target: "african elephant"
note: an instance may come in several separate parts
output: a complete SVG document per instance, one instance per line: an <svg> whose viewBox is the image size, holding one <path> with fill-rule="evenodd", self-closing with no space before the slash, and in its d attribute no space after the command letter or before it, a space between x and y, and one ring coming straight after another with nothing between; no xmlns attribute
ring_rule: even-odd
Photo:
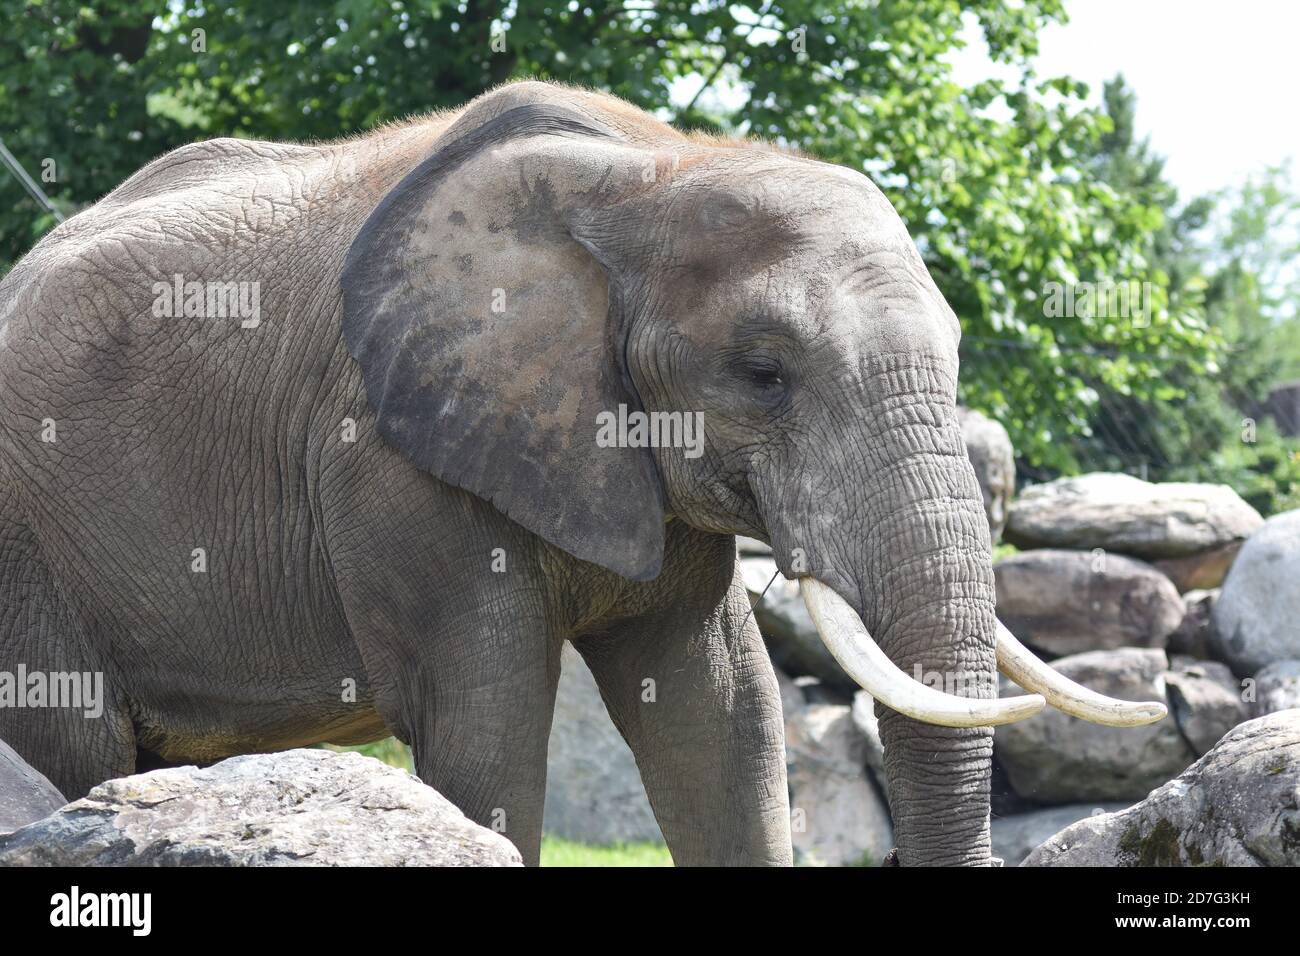
<svg viewBox="0 0 1300 956"><path fill-rule="evenodd" d="M1107 701L1065 681L998 631L986 522L955 414L959 327L890 203L862 174L758 143L684 134L609 96L527 81L498 88L465 107L339 142L298 146L224 139L183 147L159 159L47 236L0 285L0 570L0 662L32 671L103 673L102 716L56 707L0 710L0 735L74 800L97 782L148 767L326 742L362 743L391 733L411 745L418 774L478 821L504 830L531 863L538 861L548 734L563 640L587 660L612 718L633 750L661 828L678 864L789 864L792 855L778 684L737 574L734 534L769 541L781 571L800 584L831 651L877 699L902 864L988 864L991 727L1054 705L1117 724L1158 719L1160 706ZM1031 694L997 701L994 654ZM907 677L915 667L961 679L949 694Z"/></svg>

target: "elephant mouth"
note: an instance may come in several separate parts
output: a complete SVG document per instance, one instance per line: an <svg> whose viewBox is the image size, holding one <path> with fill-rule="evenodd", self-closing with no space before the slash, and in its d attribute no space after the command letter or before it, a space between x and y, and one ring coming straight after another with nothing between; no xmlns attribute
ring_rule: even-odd
<svg viewBox="0 0 1300 956"><path fill-rule="evenodd" d="M852 606L829 586L808 575L799 578L801 594L822 641L847 674L880 703L918 721L949 727L995 726L1023 720L1041 711L1049 703L1064 713L1102 726L1131 727L1155 723L1165 717L1168 709L1159 702L1134 702L1105 697L1068 679L1024 647L1002 623L998 621L996 657L999 671L1030 693L1022 696L996 699L965 697L946 693L916 681L895 665L876 643Z"/></svg>

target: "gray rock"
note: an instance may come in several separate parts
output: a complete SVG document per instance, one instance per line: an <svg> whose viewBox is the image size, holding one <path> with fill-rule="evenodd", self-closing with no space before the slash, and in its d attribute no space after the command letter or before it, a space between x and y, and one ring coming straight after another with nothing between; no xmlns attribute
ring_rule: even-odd
<svg viewBox="0 0 1300 956"><path fill-rule="evenodd" d="M544 815L544 831L572 840L601 845L632 841L663 841L632 753L608 715L593 676L576 650L566 642L561 656L561 672L549 745L547 788Z"/></svg>
<svg viewBox="0 0 1300 956"><path fill-rule="evenodd" d="M1243 540L1235 540L1218 547L1191 555L1154 561L1154 566L1169 578L1181 593L1214 589L1221 585L1243 544Z"/></svg>
<svg viewBox="0 0 1300 956"><path fill-rule="evenodd" d="M792 819L792 837L797 863L808 865L878 865L893 845L892 827L886 803L874 787L866 771L866 742L855 726L848 706L813 703L786 723L788 776Z"/></svg>
<svg viewBox="0 0 1300 956"><path fill-rule="evenodd" d="M771 587L775 587L780 578L776 563L770 556L741 554L739 562L740 573L752 606L759 600L760 596L770 592Z"/></svg>
<svg viewBox="0 0 1300 956"><path fill-rule="evenodd" d="M803 709L807 702L803 692L796 682L778 668L774 668L782 703L783 716L786 721Z"/></svg>
<svg viewBox="0 0 1300 956"><path fill-rule="evenodd" d="M1183 602L1170 580L1145 562L1115 554L1049 549L1017 553L995 564L998 616L1020 640L1054 656L1129 646L1163 647L1169 634L1179 626L1184 616Z"/></svg>
<svg viewBox="0 0 1300 956"><path fill-rule="evenodd" d="M230 866L521 866L520 854L505 837L468 820L451 802L410 774L359 754L302 748L281 753L235 757L205 769L190 767L166 769L105 782L49 817L0 838L0 865L91 866L160 866L183 865Z"/></svg>
<svg viewBox="0 0 1300 956"><path fill-rule="evenodd" d="M1226 485L1175 483L1152 484L1124 474L1095 473L1034 486L1023 491L1011 506L1004 539L1021 548L1051 547L1090 550L1098 548L1151 560L1185 557L1220 548L1228 543L1246 538L1262 524L1261 516Z"/></svg>
<svg viewBox="0 0 1300 956"><path fill-rule="evenodd" d="M1226 666L1218 662L1198 660L1186 657L1173 657L1165 680L1171 713L1182 734L1198 757L1206 753L1229 731L1252 716L1243 694L1243 688Z"/></svg>
<svg viewBox="0 0 1300 956"><path fill-rule="evenodd" d="M1034 718L995 728L995 755L1015 792L1024 798L1047 804L1113 800L1137 800L1184 769L1197 757L1172 716L1149 726L1130 728L1103 727L1074 718L1050 707ZM1169 665L1163 650L1127 648L1080 654L1058 660L1051 665L1070 678L1102 694L1126 700L1166 700L1165 686Z"/></svg>
<svg viewBox="0 0 1300 956"><path fill-rule="evenodd" d="M1229 664L1239 676L1248 676L1276 661L1300 658L1300 509L1273 516L1247 540L1226 579L1213 613L1213 645L1215 656Z"/></svg>
<svg viewBox="0 0 1300 956"><path fill-rule="evenodd" d="M828 685L819 678L811 676L801 676L794 679L794 683L800 691L806 704L828 704L842 706L849 706L852 701L852 696L834 687Z"/></svg>
<svg viewBox="0 0 1300 956"><path fill-rule="evenodd" d="M1212 651L1212 611L1221 593L1218 589L1188 591L1182 595L1184 613L1181 623L1168 637L1167 648L1170 653L1187 655L1197 658L1209 658Z"/></svg>
<svg viewBox="0 0 1300 956"><path fill-rule="evenodd" d="M991 825L992 851L994 857L1001 858L1008 867L1018 866L1036 847L1058 832L1082 819L1095 815L1126 809L1130 804L1121 802L1075 804L1040 809L992 819Z"/></svg>
<svg viewBox="0 0 1300 956"><path fill-rule="evenodd" d="M1252 720L1237 727L1191 767L1128 810L1087 818L1061 831L1034 850L1024 862L1024 866L1300 866L1300 711L1292 709Z"/></svg>
<svg viewBox="0 0 1300 956"><path fill-rule="evenodd" d="M754 614L774 664L792 677L815 676L831 689L849 697L857 690L857 685L843 670L822 643L799 592L798 584L779 575L771 581L776 565L771 558L749 557L741 559L741 573L751 600L756 601L763 588L771 582L762 600L756 604Z"/></svg>
<svg viewBox="0 0 1300 956"><path fill-rule="evenodd" d="M1262 716L1282 710L1300 707L1300 660L1285 660L1272 663L1257 673L1254 678L1254 697L1253 708L1256 716Z"/></svg>
<svg viewBox="0 0 1300 956"><path fill-rule="evenodd" d="M12 831L43 818L66 804L67 800L53 784L28 764L11 748L0 740L0 833Z"/></svg>
<svg viewBox="0 0 1300 956"><path fill-rule="evenodd" d="M980 486L993 544L999 540L1006 523L1008 508L1015 494L1015 471L1014 450L1006 429L999 423L974 410L958 407L957 412L967 452Z"/></svg>

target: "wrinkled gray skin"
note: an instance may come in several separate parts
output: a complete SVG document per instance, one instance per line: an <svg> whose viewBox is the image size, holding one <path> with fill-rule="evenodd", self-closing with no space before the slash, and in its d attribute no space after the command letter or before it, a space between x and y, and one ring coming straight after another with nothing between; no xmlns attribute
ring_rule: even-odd
<svg viewBox="0 0 1300 956"><path fill-rule="evenodd" d="M547 739L562 641L570 638L589 663L613 718L634 751L657 816L677 863L787 864L791 856L779 692L735 566L733 533L767 539L787 576L810 572L845 596L899 667L979 676L982 694L994 687L994 595L984 511L955 416L958 326L886 198L860 174L753 145L689 139L613 98L524 82L486 94L463 111L335 144L300 146L220 140L183 148L159 160L45 239L0 285L0 480L0 663L105 672L106 715L95 721L74 710L0 710L0 735L74 800L98 781L152 766L331 741L360 743L391 732L412 745L418 773L480 823L502 825L531 863L538 859ZM988 864L991 731L929 727L883 710L881 727L902 864ZM596 413L634 409L704 412L705 454L689 460L680 448L597 448ZM179 272L188 280L260 281L261 322L153 316L154 284ZM190 570L197 547L207 549L207 573ZM55 420L57 442L40 441L43 420ZM344 420L356 420L356 442L341 440Z"/></svg>

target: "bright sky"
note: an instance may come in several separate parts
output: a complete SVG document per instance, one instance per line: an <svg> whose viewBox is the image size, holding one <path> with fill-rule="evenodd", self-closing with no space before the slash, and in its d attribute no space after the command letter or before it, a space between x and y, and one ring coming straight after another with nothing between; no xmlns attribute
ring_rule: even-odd
<svg viewBox="0 0 1300 956"><path fill-rule="evenodd" d="M1153 148L1167 158L1166 173L1184 199L1232 184L1250 172L1294 158L1298 160L1294 173L1300 178L1300 51L1300 3L1282 0L1066 0L1071 22L1044 30L1037 65L1039 76L1068 75L1088 83L1098 101L1102 82L1121 71L1136 93L1138 134L1150 136ZM960 82L975 81L990 73L982 42L952 59Z"/></svg>

